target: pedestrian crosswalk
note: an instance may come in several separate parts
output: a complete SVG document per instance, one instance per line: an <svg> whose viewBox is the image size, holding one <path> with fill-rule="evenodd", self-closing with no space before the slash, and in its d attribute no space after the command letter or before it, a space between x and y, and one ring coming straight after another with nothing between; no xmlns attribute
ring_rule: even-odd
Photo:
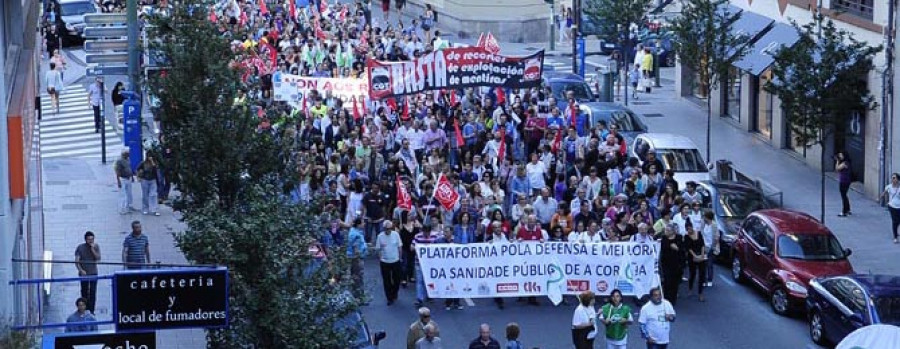
<svg viewBox="0 0 900 349"><path fill-rule="evenodd" d="M65 90L60 92L58 113L53 107L50 96L44 92L41 96L41 103L42 117L36 129L39 134L41 158L76 158L101 159L101 135L95 132L93 110L88 101L88 91L78 84L67 86ZM105 122L106 146L107 161L116 160L123 143L109 122Z"/></svg>
<svg viewBox="0 0 900 349"><path fill-rule="evenodd" d="M571 62L568 63L559 61L551 60L545 60L544 65L552 68L545 70L551 70L557 72L572 73L572 67Z"/></svg>

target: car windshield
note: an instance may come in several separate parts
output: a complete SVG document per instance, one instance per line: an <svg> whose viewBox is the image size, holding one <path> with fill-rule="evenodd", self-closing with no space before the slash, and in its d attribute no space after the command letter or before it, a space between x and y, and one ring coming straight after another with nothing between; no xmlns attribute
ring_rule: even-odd
<svg viewBox="0 0 900 349"><path fill-rule="evenodd" d="M725 191L719 191L719 204L716 208L716 214L721 217L736 218L745 218L752 212L769 207L766 203L761 194L750 192Z"/></svg>
<svg viewBox="0 0 900 349"><path fill-rule="evenodd" d="M657 158L662 161L665 168L677 172L708 172L708 170L703 162L702 157L697 149L657 149Z"/></svg>
<svg viewBox="0 0 900 349"><path fill-rule="evenodd" d="M881 323L885 323L900 326L900 297L880 297L874 299L874 304Z"/></svg>
<svg viewBox="0 0 900 349"><path fill-rule="evenodd" d="M557 100L564 101L566 100L566 92L573 91L576 101L590 101L592 94L588 87L585 83L576 81L570 81L568 82L554 82L550 84L554 96Z"/></svg>
<svg viewBox="0 0 900 349"><path fill-rule="evenodd" d="M368 331L361 317L358 313L353 313L339 320L335 324L335 328L341 331L346 331L350 335L351 343L351 348L361 348L367 346L370 340L369 338Z"/></svg>
<svg viewBox="0 0 900 349"><path fill-rule="evenodd" d="M70 16L81 15L94 12L94 7L90 2L87 1L83 2L79 2L65 3L61 4L60 9L60 14L63 16Z"/></svg>
<svg viewBox="0 0 900 349"><path fill-rule="evenodd" d="M615 124L620 132L646 132L646 128L637 118L632 112L625 110L614 110L609 116L608 124Z"/></svg>
<svg viewBox="0 0 900 349"><path fill-rule="evenodd" d="M846 258L844 251L837 239L833 235L815 234L786 234L779 237L778 242L778 255L783 258L807 260L840 260Z"/></svg>

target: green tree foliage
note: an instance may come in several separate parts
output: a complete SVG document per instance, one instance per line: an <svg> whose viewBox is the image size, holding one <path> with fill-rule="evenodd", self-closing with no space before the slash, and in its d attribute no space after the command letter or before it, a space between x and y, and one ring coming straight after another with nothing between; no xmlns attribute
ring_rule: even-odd
<svg viewBox="0 0 900 349"><path fill-rule="evenodd" d="M243 194L240 204L228 210L211 203L184 216L189 230L176 234L177 245L191 261L203 264L225 265L229 267L231 278L230 298L231 302L231 323L228 329L209 331L208 338L211 348L240 348L249 345L258 348L346 348L352 334L336 329L335 324L356 309L359 304L349 293L349 280L346 275L349 265L341 250L336 250L328 256L327 263L310 254L309 249L316 241L315 232L324 230L326 222L320 205L292 205L280 195L280 188L273 186L255 186Z"/></svg>
<svg viewBox="0 0 900 349"><path fill-rule="evenodd" d="M337 249L328 252L327 260L314 257L309 250L325 231L329 207L317 204L299 205L288 200L285 191L296 178L296 167L291 163L298 146L290 140L291 132L274 130L255 112L267 102L242 97L242 89L256 89L255 75L245 84L236 63L243 53L232 50L231 39L242 37L243 33L226 34L207 19L212 2L207 0L184 0L173 5L170 15L151 19L153 48L159 50L167 62L166 74L147 79L148 89L160 101L156 112L162 124L161 148L170 150L172 155L163 164L181 195L176 207L187 226L186 231L175 234L176 245L192 263L228 266L230 276L230 327L207 331L208 348L347 348L353 332L335 324L358 309L359 301L350 295L345 253ZM267 106L272 119L277 119L272 107ZM293 129L287 124L282 130Z"/></svg>
<svg viewBox="0 0 900 349"><path fill-rule="evenodd" d="M651 4L653 0L584 0L583 5L583 12L598 25L603 38L615 38L624 46L624 40L629 29L632 24L640 24Z"/></svg>
<svg viewBox="0 0 900 349"><path fill-rule="evenodd" d="M740 19L741 14L729 10L729 0L681 0L682 14L673 21L672 30L676 38L674 44L675 50L681 64L698 74L698 80L694 82L700 86L701 93L708 96L711 91L717 88L728 75L733 64L744 56L750 48L748 44L751 38L745 35L736 35L733 29L733 24ZM707 98L707 135L706 158L710 162L710 143L711 99Z"/></svg>
<svg viewBox="0 0 900 349"><path fill-rule="evenodd" d="M242 87L240 71L233 67L233 58L238 55L230 47L230 38L222 35L216 26L207 19L208 0L186 0L173 7L171 16L156 18L150 35L155 38L153 47L162 52L169 64L164 73L148 80L150 89L160 102L157 113L163 128L162 146L171 150L172 156L165 165L176 175L171 179L183 195L181 205L202 205L212 200L226 208L235 204L243 187L270 173L280 171L281 164L278 150L269 134L257 132L259 119L247 105L234 103Z"/></svg>
<svg viewBox="0 0 900 349"><path fill-rule="evenodd" d="M800 36L799 40L794 46L782 48L774 55L775 62L772 68L773 78L763 87L769 92L778 96L796 142L807 147L825 142L830 136L844 131L849 117L856 112L864 112L874 109L877 105L867 86L866 76L873 68L872 58L882 47L872 47L855 39L850 33L836 27L831 20L818 15L814 22L801 26L794 24Z"/></svg>

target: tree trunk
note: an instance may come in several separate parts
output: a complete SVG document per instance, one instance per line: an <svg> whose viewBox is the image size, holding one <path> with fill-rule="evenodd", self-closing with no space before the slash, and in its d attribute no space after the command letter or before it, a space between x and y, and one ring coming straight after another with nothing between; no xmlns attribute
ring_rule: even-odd
<svg viewBox="0 0 900 349"><path fill-rule="evenodd" d="M710 157L711 153L711 117L712 113L711 108L711 97L707 95L706 101L707 107L706 144L706 157L705 159L708 163L713 161Z"/></svg>

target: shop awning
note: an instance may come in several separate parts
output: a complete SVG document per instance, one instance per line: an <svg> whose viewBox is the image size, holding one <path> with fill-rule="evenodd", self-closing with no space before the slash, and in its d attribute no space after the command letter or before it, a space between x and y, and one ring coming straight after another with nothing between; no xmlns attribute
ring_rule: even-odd
<svg viewBox="0 0 900 349"><path fill-rule="evenodd" d="M759 37L762 32L769 28L774 22L774 20L765 16L749 11L745 11L738 7L729 4L727 11L732 14L736 14L740 13L740 17L731 25L731 30L734 35L743 35L749 37L750 42Z"/></svg>
<svg viewBox="0 0 900 349"><path fill-rule="evenodd" d="M773 55L782 47L790 47L799 41L799 35L794 27L790 25L781 23L777 23L760 38L751 44L751 48L745 56L733 64L737 68L744 70L753 75L758 76L770 66L774 61Z"/></svg>

